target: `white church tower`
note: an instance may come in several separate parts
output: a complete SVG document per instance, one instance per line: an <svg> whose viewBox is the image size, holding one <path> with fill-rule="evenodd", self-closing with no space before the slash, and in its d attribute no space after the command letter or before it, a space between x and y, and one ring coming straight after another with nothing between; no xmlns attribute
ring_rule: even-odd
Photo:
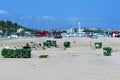
<svg viewBox="0 0 120 80"><path fill-rule="evenodd" d="M81 23L79 21L78 26L78 32L81 32Z"/></svg>

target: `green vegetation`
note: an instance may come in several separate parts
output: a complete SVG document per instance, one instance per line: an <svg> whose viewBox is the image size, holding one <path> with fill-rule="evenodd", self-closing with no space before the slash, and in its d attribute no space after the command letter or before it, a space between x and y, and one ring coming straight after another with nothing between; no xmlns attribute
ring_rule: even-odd
<svg viewBox="0 0 120 80"><path fill-rule="evenodd" d="M56 34L67 33L67 31L65 30L51 30L51 32L54 36Z"/></svg>
<svg viewBox="0 0 120 80"><path fill-rule="evenodd" d="M24 36L29 34L26 33L29 32L31 36L34 36L36 32L47 32L49 31L47 30L36 30L27 28L23 26L19 25L16 23L14 23L10 21L6 21L0 20L0 35L3 36L9 36L13 34L20 36ZM55 30L49 30L50 33L51 31L52 35L59 34L60 34L67 31L63 30L59 30L61 31ZM21 29L21 31L18 30Z"/></svg>
<svg viewBox="0 0 120 80"><path fill-rule="evenodd" d="M34 34L35 30L33 30L28 28L22 27L24 26L19 25L16 23L14 23L10 21L6 21L0 20L0 35L3 36L10 36L11 34L15 34L19 36L23 36L25 33L26 32L31 32L29 33ZM23 29L20 31L16 31L19 29Z"/></svg>
<svg viewBox="0 0 120 80"><path fill-rule="evenodd" d="M62 33L67 33L67 31L65 30L55 30L57 29L53 30L55 29L49 30L35 30L27 28L16 23L17 22L14 23L10 21L6 21L0 20L0 36L9 36L13 34L15 35L22 36L34 36L36 32L50 32L52 36L59 35ZM98 28L96 29L84 28L83 32L85 32L89 34L90 33L103 33L104 31L102 29Z"/></svg>
<svg viewBox="0 0 120 80"><path fill-rule="evenodd" d="M83 32L89 33L93 32L94 33L100 33L105 32L103 30L99 28L95 29L84 28Z"/></svg>

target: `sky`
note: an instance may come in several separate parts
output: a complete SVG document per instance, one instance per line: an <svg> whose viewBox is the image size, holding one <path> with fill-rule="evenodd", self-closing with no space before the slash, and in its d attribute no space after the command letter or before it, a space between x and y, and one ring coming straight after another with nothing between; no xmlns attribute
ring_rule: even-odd
<svg viewBox="0 0 120 80"><path fill-rule="evenodd" d="M120 4L119 6L120 0L0 0L0 20L4 20L5 21L9 20L13 22L17 22L19 24L28 28L35 29L43 30L48 29L68 29L72 27L77 27L79 22L81 23L81 28L93 28L112 29L120 29Z"/></svg>

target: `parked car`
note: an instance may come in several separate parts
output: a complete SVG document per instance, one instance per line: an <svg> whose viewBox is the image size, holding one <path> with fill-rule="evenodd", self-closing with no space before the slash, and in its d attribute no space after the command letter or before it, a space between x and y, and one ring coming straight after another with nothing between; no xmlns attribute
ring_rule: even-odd
<svg viewBox="0 0 120 80"><path fill-rule="evenodd" d="M54 38L62 38L62 36L60 35L55 35Z"/></svg>

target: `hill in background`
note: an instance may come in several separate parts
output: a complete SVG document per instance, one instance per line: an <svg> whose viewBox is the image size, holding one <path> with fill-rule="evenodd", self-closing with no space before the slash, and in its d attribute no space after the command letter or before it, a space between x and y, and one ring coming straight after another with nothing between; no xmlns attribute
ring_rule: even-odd
<svg viewBox="0 0 120 80"><path fill-rule="evenodd" d="M3 36L8 36L13 34L16 35L20 35L18 36L22 35L21 36L25 35L25 33L34 34L34 32L37 30L30 29L20 25L16 23L14 23L10 21L6 21L0 20L0 35Z"/></svg>

